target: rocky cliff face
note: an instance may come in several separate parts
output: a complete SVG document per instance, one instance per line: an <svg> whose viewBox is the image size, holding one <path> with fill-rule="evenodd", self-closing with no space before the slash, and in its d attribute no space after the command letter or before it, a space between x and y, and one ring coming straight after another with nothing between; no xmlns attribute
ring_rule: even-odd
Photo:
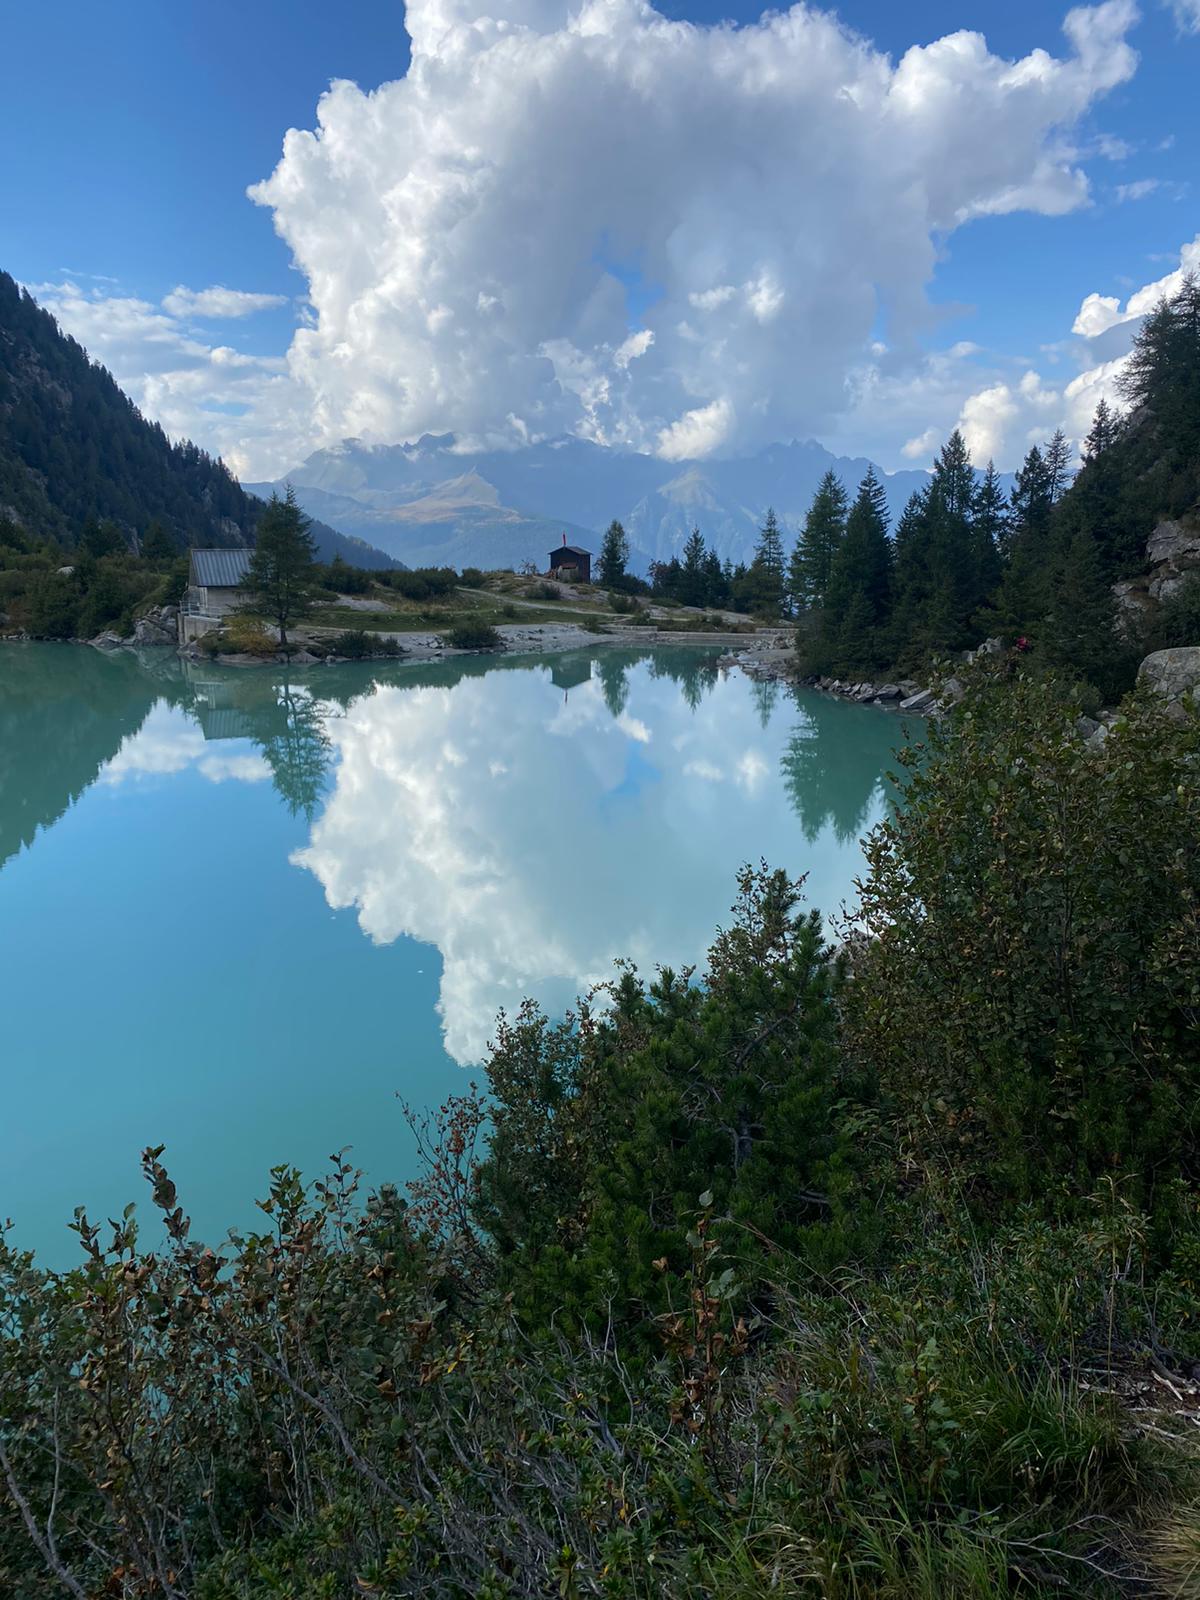
<svg viewBox="0 0 1200 1600"><path fill-rule="evenodd" d="M1187 517L1159 522L1147 542L1146 553L1149 570L1146 575L1116 583L1113 590L1117 602L1119 626L1128 635L1153 618L1161 604L1177 595L1191 577L1200 577L1200 521Z"/></svg>

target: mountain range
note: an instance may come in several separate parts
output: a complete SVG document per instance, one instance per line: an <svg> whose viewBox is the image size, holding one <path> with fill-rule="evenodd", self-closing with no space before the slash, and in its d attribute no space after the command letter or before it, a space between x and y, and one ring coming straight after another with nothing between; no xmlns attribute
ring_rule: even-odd
<svg viewBox="0 0 1200 1600"><path fill-rule="evenodd" d="M631 567L643 573L650 562L677 555L695 525L724 559L749 562L768 506L773 506L785 530L798 531L822 475L832 467L852 492L872 464L866 459L836 456L814 441L772 445L753 455L719 460L672 462L567 436L513 451L469 452L451 434L426 435L413 444L377 446L353 438L315 452L279 482L245 485L253 493L266 494L290 482L306 512L342 532L356 536L410 565L507 566L530 560L542 567L549 549L566 538L594 550L611 519L621 520L632 544ZM913 492L929 481L924 470L881 473L894 521Z"/></svg>

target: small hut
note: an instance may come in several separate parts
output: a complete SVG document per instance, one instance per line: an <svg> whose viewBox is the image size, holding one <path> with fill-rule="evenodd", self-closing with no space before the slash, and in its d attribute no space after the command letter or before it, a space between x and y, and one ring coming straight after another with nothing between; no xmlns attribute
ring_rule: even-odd
<svg viewBox="0 0 1200 1600"><path fill-rule="evenodd" d="M591 553L583 548L567 544L565 532L561 546L551 551L548 576L566 581L589 583Z"/></svg>
<svg viewBox="0 0 1200 1600"><path fill-rule="evenodd" d="M253 552L248 549L192 549L190 555L187 609L199 615L221 617L234 610L245 599L242 591L247 579Z"/></svg>

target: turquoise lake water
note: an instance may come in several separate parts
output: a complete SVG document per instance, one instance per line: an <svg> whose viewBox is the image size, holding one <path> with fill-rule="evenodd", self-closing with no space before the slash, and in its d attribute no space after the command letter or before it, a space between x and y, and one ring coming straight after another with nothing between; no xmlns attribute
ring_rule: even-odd
<svg viewBox="0 0 1200 1600"><path fill-rule="evenodd" d="M77 1248L66 1228L76 1204L103 1218L142 1197L140 1150L159 1143L198 1233L214 1241L253 1218L271 1166L289 1161L313 1177L345 1145L370 1179L402 1181L414 1171L413 1145L399 1101L434 1107L478 1073L496 1012L531 993L557 1013L623 954L643 965L697 963L733 900L737 867L751 858L808 874L807 898L828 914L852 897L862 834L883 815L891 789L884 777L903 726L885 713L716 672L715 651L592 652L549 658L481 658L430 666L337 666L287 678L279 668L224 669L181 663L172 655L32 644L0 646L0 1217L50 1265L69 1265Z"/></svg>

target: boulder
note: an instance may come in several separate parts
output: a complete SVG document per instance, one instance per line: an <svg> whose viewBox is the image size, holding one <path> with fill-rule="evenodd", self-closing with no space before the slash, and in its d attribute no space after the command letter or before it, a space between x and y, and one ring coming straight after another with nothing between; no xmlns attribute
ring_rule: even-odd
<svg viewBox="0 0 1200 1600"><path fill-rule="evenodd" d="M1139 666L1138 679L1170 703L1179 703L1188 698L1200 705L1200 645L1159 650L1148 655Z"/></svg>
<svg viewBox="0 0 1200 1600"><path fill-rule="evenodd" d="M929 709L933 706L935 699L933 691L928 689L921 689L901 701L899 710L921 713Z"/></svg>
<svg viewBox="0 0 1200 1600"><path fill-rule="evenodd" d="M177 631L174 624L164 625L149 617L142 617L135 623L134 640L138 645L149 646L162 646L175 644L177 640Z"/></svg>
<svg viewBox="0 0 1200 1600"><path fill-rule="evenodd" d="M900 699L902 694L901 688L897 684L888 683L876 688L874 697L876 701L884 702Z"/></svg>
<svg viewBox="0 0 1200 1600"><path fill-rule="evenodd" d="M66 565L56 569L56 575L70 578L74 573L76 569L73 565Z"/></svg>

